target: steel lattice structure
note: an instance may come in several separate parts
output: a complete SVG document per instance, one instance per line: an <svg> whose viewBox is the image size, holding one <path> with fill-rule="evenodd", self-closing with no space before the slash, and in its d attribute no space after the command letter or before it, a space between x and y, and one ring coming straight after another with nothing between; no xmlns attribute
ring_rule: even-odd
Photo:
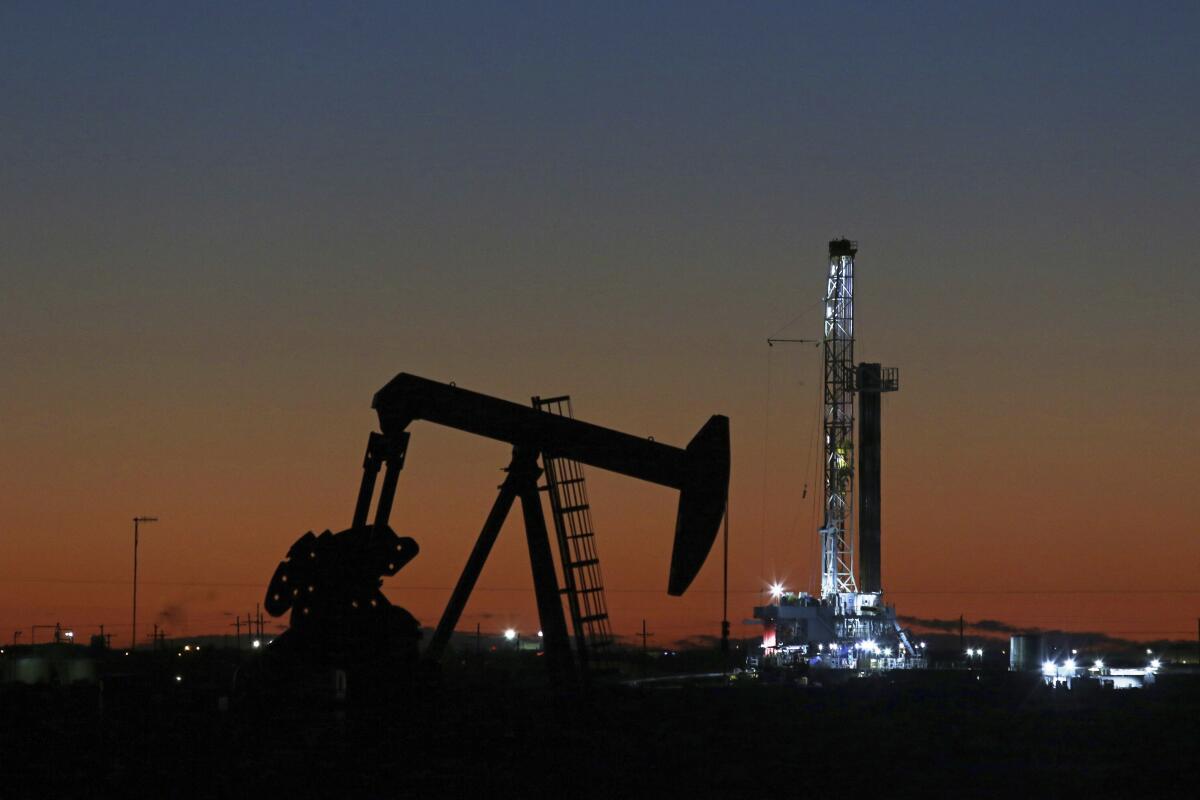
<svg viewBox="0 0 1200 800"><path fill-rule="evenodd" d="M838 594L857 591L854 569L854 549L851 531L853 516L852 498L854 483L854 402L855 380L854 349L854 310L853 306L855 242L839 239L830 242L823 345L824 355L824 439L825 443L824 524L821 530L821 595L828 599Z"/></svg>

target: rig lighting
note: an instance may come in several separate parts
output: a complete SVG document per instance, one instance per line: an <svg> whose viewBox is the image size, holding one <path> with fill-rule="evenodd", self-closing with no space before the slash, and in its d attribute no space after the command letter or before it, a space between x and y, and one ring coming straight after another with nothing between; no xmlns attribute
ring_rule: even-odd
<svg viewBox="0 0 1200 800"><path fill-rule="evenodd" d="M770 587L770 591L772 598L777 599L781 598L785 590L784 586L780 583L773 583Z"/></svg>
<svg viewBox="0 0 1200 800"><path fill-rule="evenodd" d="M1076 662L1072 659L1067 659L1064 664L1064 667L1068 670L1073 671L1076 666Z"/></svg>
<svg viewBox="0 0 1200 800"><path fill-rule="evenodd" d="M1055 661L1045 661L1042 666L1043 675L1051 676L1055 675L1057 671L1057 666Z"/></svg>
<svg viewBox="0 0 1200 800"><path fill-rule="evenodd" d="M1094 662L1094 669L1101 670L1104 668L1104 664L1102 660L1098 659Z"/></svg>
<svg viewBox="0 0 1200 800"><path fill-rule="evenodd" d="M259 639L255 639L252 643L252 648L257 649L261 647L261 642Z"/></svg>
<svg viewBox="0 0 1200 800"><path fill-rule="evenodd" d="M1158 670L1160 667L1160 661L1157 659L1153 659L1150 663L1150 668L1153 670Z"/></svg>
<svg viewBox="0 0 1200 800"><path fill-rule="evenodd" d="M542 638L545 636L544 635L543 631L539 630L537 634L538 638Z"/></svg>
<svg viewBox="0 0 1200 800"><path fill-rule="evenodd" d="M504 631L504 637L506 640L511 641L515 639L517 634L516 629L509 628Z"/></svg>

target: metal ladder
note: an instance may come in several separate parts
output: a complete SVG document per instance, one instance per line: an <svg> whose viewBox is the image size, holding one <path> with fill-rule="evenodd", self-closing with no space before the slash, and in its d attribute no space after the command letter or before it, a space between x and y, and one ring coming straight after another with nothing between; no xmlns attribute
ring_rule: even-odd
<svg viewBox="0 0 1200 800"><path fill-rule="evenodd" d="M590 658L601 657L613 641L582 465L573 459L543 456L544 472L558 544L564 582L562 592L566 596L576 639L576 647L581 665L585 666ZM569 395L549 398L532 397L532 406L544 412L574 418Z"/></svg>

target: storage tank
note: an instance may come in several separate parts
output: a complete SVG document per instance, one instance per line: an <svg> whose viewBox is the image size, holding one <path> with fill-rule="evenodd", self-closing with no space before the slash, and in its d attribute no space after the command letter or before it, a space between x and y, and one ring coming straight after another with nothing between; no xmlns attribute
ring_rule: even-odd
<svg viewBox="0 0 1200 800"><path fill-rule="evenodd" d="M1043 649L1041 636L1036 634L1019 634L1011 636L1009 652L1010 656L1010 671L1025 672L1037 672L1041 670L1043 659Z"/></svg>

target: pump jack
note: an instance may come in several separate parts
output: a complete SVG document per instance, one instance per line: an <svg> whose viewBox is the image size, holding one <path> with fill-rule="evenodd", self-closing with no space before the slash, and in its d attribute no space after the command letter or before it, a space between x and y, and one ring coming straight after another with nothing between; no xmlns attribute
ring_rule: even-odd
<svg viewBox="0 0 1200 800"><path fill-rule="evenodd" d="M394 575L418 554L416 541L395 535L388 522L409 439L408 426L419 419L512 444L513 455L494 503L424 655L428 661L439 661L515 499L520 499L547 664L552 681L569 681L575 668L538 487L539 458L566 458L680 491L667 591L672 596L683 595L702 567L718 533L726 505L730 465L728 417L714 414L684 449L407 374L401 373L376 393L373 401L381 431L370 433L352 526L341 533L306 534L293 545L268 586L265 608L274 617L292 610L290 630L276 643L333 662L402 658L415 661L420 633L415 619L406 610L392 606L380 590L383 576ZM380 468L385 469L372 524L367 521Z"/></svg>

